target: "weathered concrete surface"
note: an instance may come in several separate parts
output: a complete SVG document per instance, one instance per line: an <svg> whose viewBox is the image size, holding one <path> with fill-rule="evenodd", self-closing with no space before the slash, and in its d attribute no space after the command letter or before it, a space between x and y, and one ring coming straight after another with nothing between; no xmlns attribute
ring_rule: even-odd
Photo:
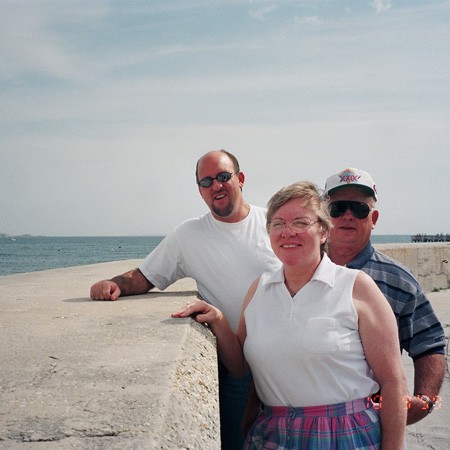
<svg viewBox="0 0 450 450"><path fill-rule="evenodd" d="M195 286L192 280L182 280L167 291L120 299L115 302L92 301L88 297L89 286L95 281L121 273L137 265L139 261L133 260L0 277L0 449L147 449L182 449L215 450L220 448L215 344L209 332L189 319L181 320L170 319L170 314L188 301L195 300ZM441 393L440 407L427 418L409 427L407 437L409 450L447 450L450 446L450 379L448 370ZM448 356L448 338L450 334L450 290L429 293L429 298L446 331ZM410 388L413 382L413 365L405 355L404 362Z"/></svg>
<svg viewBox="0 0 450 450"><path fill-rule="evenodd" d="M375 248L397 260L409 268L416 277L430 300L436 313L444 328L446 335L446 347L447 367L446 376L440 394L440 400L438 408L426 418L413 425L407 426L407 434L408 450L446 450L450 448L450 386L449 363L450 311L450 255L450 243L414 243L409 244L375 244ZM413 392L414 372L413 361L405 354L403 360L410 392ZM432 290L446 289L438 292L432 292Z"/></svg>
<svg viewBox="0 0 450 450"><path fill-rule="evenodd" d="M90 285L99 279L113 276L137 265L137 261L124 261L88 266L0 277L0 449L164 449L218 449L220 444L215 342L208 330L189 319L172 319L169 314L195 298L195 284L189 279L177 283L167 291L120 299L115 302L92 301L88 298Z"/></svg>
<svg viewBox="0 0 450 450"><path fill-rule="evenodd" d="M446 335L446 347L447 369L443 385L440 394L440 399L437 408L427 417L417 423L407 427L407 434L408 450L448 450L450 447L450 382L449 363L450 353L449 349L450 327L450 290L436 292L432 292L428 296L438 317L442 324ZM413 389L413 375L414 373L412 360L404 354L403 361L411 393Z"/></svg>
<svg viewBox="0 0 450 450"><path fill-rule="evenodd" d="M450 287L450 243L412 243L410 244L374 244L375 248L397 260L406 266L411 270L418 280L425 292L430 292L436 289L446 289Z"/></svg>

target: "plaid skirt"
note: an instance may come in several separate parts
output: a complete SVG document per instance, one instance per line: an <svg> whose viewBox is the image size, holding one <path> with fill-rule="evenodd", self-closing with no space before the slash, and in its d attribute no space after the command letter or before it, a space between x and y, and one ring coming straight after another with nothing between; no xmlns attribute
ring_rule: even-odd
<svg viewBox="0 0 450 450"><path fill-rule="evenodd" d="M245 441L244 450L285 450L310 449L319 450L354 450L358 449L370 450L379 449L381 444L381 427L378 412L374 407L370 397L362 399L329 405L306 407L275 407L265 406L263 410L250 429Z"/></svg>

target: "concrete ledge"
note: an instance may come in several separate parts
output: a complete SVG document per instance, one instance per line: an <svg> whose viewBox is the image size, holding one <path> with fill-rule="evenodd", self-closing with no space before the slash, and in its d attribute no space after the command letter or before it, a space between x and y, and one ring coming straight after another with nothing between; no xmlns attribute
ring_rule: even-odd
<svg viewBox="0 0 450 450"><path fill-rule="evenodd" d="M0 277L1 292L0 297L0 362L0 449L19 449L32 447L38 449L172 449L176 448L217 449L220 444L218 396L215 341L210 332L190 319L178 320L170 318L170 313L195 298L195 283L189 279L177 283L164 293L157 291L141 296L122 298L115 302L92 301L88 297L89 286L99 279L121 273L137 265L137 261L123 261L103 264Z"/></svg>
<svg viewBox="0 0 450 450"><path fill-rule="evenodd" d="M155 291L141 296L122 298L115 302L92 301L88 297L89 286L97 280L113 276L138 265L139 259L0 277L0 449L128 449L192 449L215 450L220 448L219 417L215 340L207 329L189 319L179 320L171 319L169 314L196 297L195 284L189 279L178 282L164 292ZM408 449L421 450L427 446L438 449L448 448L450 425L448 418L450 399L450 377L448 371L441 392L442 401L439 409L421 422L408 428ZM446 333L448 358L448 339L450 331L450 290L430 293L429 297ZM410 389L413 382L413 368L411 360L405 356L404 362ZM431 244L410 244L423 248Z"/></svg>
<svg viewBox="0 0 450 450"><path fill-rule="evenodd" d="M449 370L450 354L450 290L442 290L438 292L433 292L429 294L429 298L438 317L444 329L446 337L446 351L447 369L441 390L439 394L440 399L436 408L430 415L415 424L411 425L407 427L407 434L408 450L422 450L426 449L445 450L450 449L450 423L449 419L450 405L450 374ZM412 360L404 353L403 361L410 391L413 391L414 381L414 369Z"/></svg>
<svg viewBox="0 0 450 450"><path fill-rule="evenodd" d="M374 244L375 248L397 260L406 266L411 270L418 280L425 292L430 292L437 289L446 289L450 287L450 243L415 243L413 244Z"/></svg>

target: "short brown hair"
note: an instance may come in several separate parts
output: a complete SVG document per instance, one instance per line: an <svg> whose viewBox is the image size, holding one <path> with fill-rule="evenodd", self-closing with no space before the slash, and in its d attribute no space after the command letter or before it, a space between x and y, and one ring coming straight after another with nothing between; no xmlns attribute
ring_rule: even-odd
<svg viewBox="0 0 450 450"><path fill-rule="evenodd" d="M307 202L307 207L312 208L317 215L323 231L327 233L332 229L333 225L328 206L327 198L322 190L315 184L309 181L301 181L282 188L272 196L267 205L267 215L266 226L268 227L274 215L279 208L292 199L305 199ZM325 244L321 248L325 249Z"/></svg>

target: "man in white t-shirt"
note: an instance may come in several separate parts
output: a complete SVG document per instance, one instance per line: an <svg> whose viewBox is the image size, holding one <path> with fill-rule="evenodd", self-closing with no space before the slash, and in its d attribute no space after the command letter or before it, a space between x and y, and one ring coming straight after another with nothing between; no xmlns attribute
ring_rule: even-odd
<svg viewBox="0 0 450 450"><path fill-rule="evenodd" d="M199 192L210 211L202 217L190 219L177 226L145 259L140 266L122 275L95 283L91 288L90 298L101 300L115 300L120 296L143 294L154 287L163 290L181 278L189 277L195 280L201 297L221 310L234 329L236 330L244 297L251 283L263 272L278 269L280 262L273 254L265 225L265 209L245 203L242 193L245 178L234 155L224 150L217 150L203 155L197 163L196 176ZM241 430L241 421L247 395L249 377L238 379L229 377L223 366L219 362L219 382L222 450L235 450L243 447L243 438Z"/></svg>

